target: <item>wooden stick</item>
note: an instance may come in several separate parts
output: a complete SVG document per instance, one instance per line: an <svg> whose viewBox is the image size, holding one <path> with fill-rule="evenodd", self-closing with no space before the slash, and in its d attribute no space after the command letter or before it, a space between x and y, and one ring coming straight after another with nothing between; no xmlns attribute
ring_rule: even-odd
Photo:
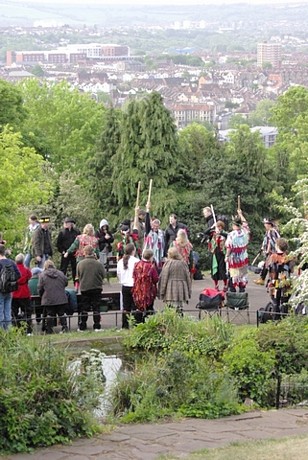
<svg viewBox="0 0 308 460"><path fill-rule="evenodd" d="M217 223L215 214L214 210L213 205L209 206L211 207L211 210L215 226L216 226L216 222Z"/></svg>
<svg viewBox="0 0 308 460"><path fill-rule="evenodd" d="M136 207L140 206L139 205L140 195L141 184L141 181L138 182L137 194L136 203Z"/></svg>
<svg viewBox="0 0 308 460"><path fill-rule="evenodd" d="M240 211L241 207L241 200L240 195L238 195L237 202L237 209L239 209Z"/></svg>
<svg viewBox="0 0 308 460"><path fill-rule="evenodd" d="M148 194L148 198L147 203L150 203L151 197L152 187L152 183L153 181L154 180L150 179L149 188Z"/></svg>

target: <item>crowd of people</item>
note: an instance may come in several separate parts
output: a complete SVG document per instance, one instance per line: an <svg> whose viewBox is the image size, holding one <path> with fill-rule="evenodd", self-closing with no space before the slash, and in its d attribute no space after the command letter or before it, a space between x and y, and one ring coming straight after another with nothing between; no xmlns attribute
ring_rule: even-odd
<svg viewBox="0 0 308 460"><path fill-rule="evenodd" d="M31 280L37 278L36 293L40 296L45 316L44 331L52 334L56 316L64 332L68 331L66 315L69 300L67 271L70 266L75 290L80 296L78 315L78 328L82 331L86 330L89 310L93 312L93 330L101 330L100 304L107 257L115 253L117 257L117 274L122 290L123 315L122 328L129 328L129 319L132 315L137 323L144 321L146 316L154 313L154 304L156 297L181 312L191 296L192 280L195 269L193 246L189 239L189 230L186 225L180 222L173 212L169 217L169 224L164 231L160 228L161 222L157 217L150 214L150 202L144 211L136 207L134 219L122 221L116 234L111 233L107 219L102 219L97 231L88 223L80 233L73 218L66 217L55 242L56 247L61 256L58 270L52 260L53 248L49 217L38 218L34 215L30 216L24 242L24 253L16 255L15 262L6 257L5 241L1 239L0 250L0 327L7 329L12 323L17 326L24 320L27 334L32 334ZM202 212L207 226L202 234L211 256L211 275L215 289L219 291L244 292L247 284L248 262L247 248L250 240L250 231L248 223L240 208L232 222L232 230L229 231L224 216L215 216L213 208L205 207ZM268 274L270 280L268 286L272 299L279 305L287 300L287 282L282 289L280 280L289 278L292 267L287 255L287 241L281 238L274 222L269 219L264 219L265 233L262 249L265 260L259 279L255 280L256 284L263 285ZM5 287L3 279L9 270L12 285Z"/></svg>

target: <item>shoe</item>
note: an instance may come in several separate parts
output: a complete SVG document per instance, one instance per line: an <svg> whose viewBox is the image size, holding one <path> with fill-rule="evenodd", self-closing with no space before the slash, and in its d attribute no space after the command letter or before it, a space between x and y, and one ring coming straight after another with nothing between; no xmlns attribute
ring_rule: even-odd
<svg viewBox="0 0 308 460"><path fill-rule="evenodd" d="M255 284L260 285L264 285L265 283L265 281L261 278L258 279L253 281Z"/></svg>
<svg viewBox="0 0 308 460"><path fill-rule="evenodd" d="M94 329L94 332L101 332L103 330L101 329Z"/></svg>

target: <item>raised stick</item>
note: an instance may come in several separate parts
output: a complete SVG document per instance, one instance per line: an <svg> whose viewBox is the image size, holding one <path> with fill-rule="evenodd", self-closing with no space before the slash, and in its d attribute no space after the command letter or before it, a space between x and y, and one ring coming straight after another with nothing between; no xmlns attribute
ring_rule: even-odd
<svg viewBox="0 0 308 460"><path fill-rule="evenodd" d="M238 195L237 200L237 209L239 209L240 211L241 207L241 199L240 195Z"/></svg>
<svg viewBox="0 0 308 460"><path fill-rule="evenodd" d="M215 214L214 210L213 205L209 206L211 207L211 210L215 226L216 226L216 222L217 223Z"/></svg>
<svg viewBox="0 0 308 460"><path fill-rule="evenodd" d="M151 179L150 179L149 188L148 194L148 198L147 203L150 203L151 201L152 184L153 180Z"/></svg>

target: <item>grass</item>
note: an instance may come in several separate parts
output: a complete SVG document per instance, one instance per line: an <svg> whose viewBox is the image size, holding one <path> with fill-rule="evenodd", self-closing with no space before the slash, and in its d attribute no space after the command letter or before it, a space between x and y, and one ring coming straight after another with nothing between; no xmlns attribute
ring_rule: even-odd
<svg viewBox="0 0 308 460"><path fill-rule="evenodd" d="M308 456L308 436L302 436L298 437L291 437L274 440L264 440L241 443L237 442L225 447L219 448L207 449L190 454L184 457L187 460L268 460L306 460ZM174 460L183 459L183 456L177 457L179 456L166 455L168 456L160 456L158 460Z"/></svg>

